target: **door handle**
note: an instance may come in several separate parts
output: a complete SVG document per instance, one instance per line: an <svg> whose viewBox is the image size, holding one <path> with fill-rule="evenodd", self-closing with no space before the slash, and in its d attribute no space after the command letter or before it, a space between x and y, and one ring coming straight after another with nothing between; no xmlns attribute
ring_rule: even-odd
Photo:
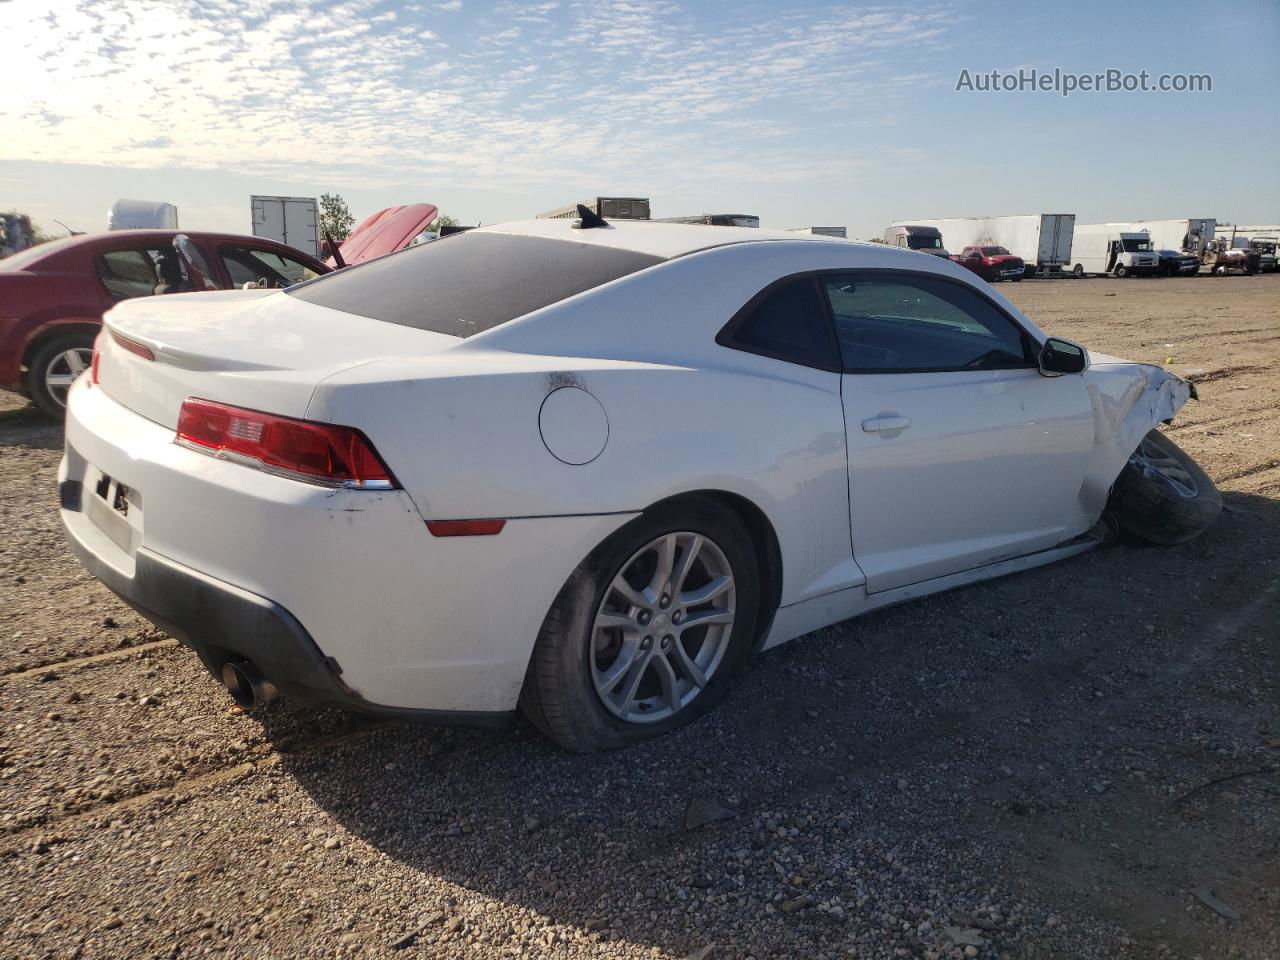
<svg viewBox="0 0 1280 960"><path fill-rule="evenodd" d="M862 421L862 428L864 432L873 433L900 431L910 426L911 422L910 418L894 415L883 415Z"/></svg>

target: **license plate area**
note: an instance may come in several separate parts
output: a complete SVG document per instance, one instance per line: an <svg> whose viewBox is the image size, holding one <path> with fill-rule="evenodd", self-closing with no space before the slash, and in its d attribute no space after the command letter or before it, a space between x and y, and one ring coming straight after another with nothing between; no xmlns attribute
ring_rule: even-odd
<svg viewBox="0 0 1280 960"><path fill-rule="evenodd" d="M141 543L142 529L141 497L138 492L100 470L90 467L90 476L86 477L85 489L90 493L84 500L84 513L116 546L132 557Z"/></svg>

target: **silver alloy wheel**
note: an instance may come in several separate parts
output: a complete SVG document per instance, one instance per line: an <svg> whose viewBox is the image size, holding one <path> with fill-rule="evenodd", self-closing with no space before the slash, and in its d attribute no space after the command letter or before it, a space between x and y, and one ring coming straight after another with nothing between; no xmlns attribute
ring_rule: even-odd
<svg viewBox="0 0 1280 960"><path fill-rule="evenodd" d="M1146 436L1135 452L1131 455L1130 462L1139 468L1146 477L1162 484L1182 498L1192 499L1199 495L1199 487L1191 473L1175 458L1152 441Z"/></svg>
<svg viewBox="0 0 1280 960"><path fill-rule="evenodd" d="M76 347L57 353L48 363L44 372L44 384L51 398L61 407L65 407L67 392L77 377L90 367L92 360L92 348L84 347Z"/></svg>
<svg viewBox="0 0 1280 960"><path fill-rule="evenodd" d="M735 618L736 589L732 570L721 548L704 535L687 531L664 534L635 552L613 578L595 614L591 629L590 662L593 683L602 703L609 712L626 722L647 723L667 719L688 706L707 686L727 652Z"/></svg>

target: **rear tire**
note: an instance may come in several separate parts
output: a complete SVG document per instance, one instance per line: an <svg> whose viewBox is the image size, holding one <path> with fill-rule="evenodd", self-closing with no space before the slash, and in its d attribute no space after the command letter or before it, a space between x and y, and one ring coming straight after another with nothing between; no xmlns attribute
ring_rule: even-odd
<svg viewBox="0 0 1280 960"><path fill-rule="evenodd" d="M519 703L531 723L565 749L575 753L617 748L674 730L702 716L724 698L752 651L763 593L758 559L750 537L735 516L710 498L692 497L657 506L624 526L587 557L570 576L548 612L534 647ZM674 582L686 556L694 555L684 588L662 595L658 570L664 565L662 545L670 542ZM696 617L713 616L722 620L730 612L732 622L690 627ZM721 583L721 590L712 600L696 604L690 598ZM630 586L631 595L647 602L637 605L623 592ZM618 671L621 678L610 687L611 671ZM624 620L635 627L612 626Z"/></svg>
<svg viewBox="0 0 1280 960"><path fill-rule="evenodd" d="M1114 483L1107 509L1113 514L1123 530L1133 536L1151 543L1169 545L1187 542L1202 533L1219 514L1222 508L1221 496L1212 480L1194 460L1163 433L1153 430L1147 434Z"/></svg>
<svg viewBox="0 0 1280 960"><path fill-rule="evenodd" d="M1082 263L1078 263L1074 265L1072 273L1075 278L1083 278L1086 274Z"/></svg>
<svg viewBox="0 0 1280 960"><path fill-rule="evenodd" d="M79 333L54 336L40 345L30 357L26 377L28 393L35 405L45 414L58 420L64 419L67 392L75 378L90 367L94 340L94 334Z"/></svg>

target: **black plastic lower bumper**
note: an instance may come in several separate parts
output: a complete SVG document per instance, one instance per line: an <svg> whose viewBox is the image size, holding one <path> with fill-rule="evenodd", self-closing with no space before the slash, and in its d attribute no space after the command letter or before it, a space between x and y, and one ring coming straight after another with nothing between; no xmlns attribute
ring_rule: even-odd
<svg viewBox="0 0 1280 960"><path fill-rule="evenodd" d="M511 720L513 712L423 710L375 704L363 698L342 680L342 669L335 659L324 654L298 620L287 609L268 599L212 577L140 547L136 552L134 576L129 578L94 554L64 521L68 542L81 564L133 608L196 652L207 669L218 679L227 661L248 660L286 695L309 704L428 723L503 726ZM63 510L78 511L80 492L60 491Z"/></svg>

